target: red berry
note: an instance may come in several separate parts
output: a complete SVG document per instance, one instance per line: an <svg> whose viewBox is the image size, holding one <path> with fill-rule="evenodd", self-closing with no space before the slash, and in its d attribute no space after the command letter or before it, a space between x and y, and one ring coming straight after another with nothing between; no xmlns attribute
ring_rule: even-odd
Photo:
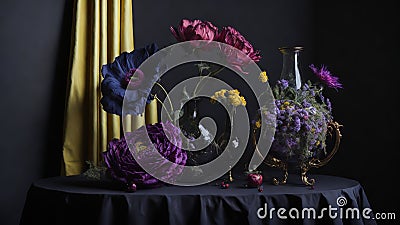
<svg viewBox="0 0 400 225"><path fill-rule="evenodd" d="M257 187L261 185L263 181L263 176L260 174L254 173L250 173L249 175L248 173L247 180L247 186L250 187Z"/></svg>
<svg viewBox="0 0 400 225"><path fill-rule="evenodd" d="M131 184L127 184L126 191L129 192L135 192L137 189L137 187L135 183L129 183Z"/></svg>

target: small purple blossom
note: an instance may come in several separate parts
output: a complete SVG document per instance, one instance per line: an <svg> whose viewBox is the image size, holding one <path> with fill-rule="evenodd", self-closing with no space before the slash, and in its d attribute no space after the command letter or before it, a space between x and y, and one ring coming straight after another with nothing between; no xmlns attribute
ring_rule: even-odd
<svg viewBox="0 0 400 225"><path fill-rule="evenodd" d="M295 132L299 132L301 128L301 122L299 117L295 117L294 122L294 130Z"/></svg>
<svg viewBox="0 0 400 225"><path fill-rule="evenodd" d="M281 84L282 89L286 89L288 86L288 81L283 79L281 80L280 80L277 82L280 86Z"/></svg>
<svg viewBox="0 0 400 225"><path fill-rule="evenodd" d="M286 141L286 143L285 143L288 147L290 149L295 147L295 145L296 147L298 143L296 139L292 138L287 138Z"/></svg>
<svg viewBox="0 0 400 225"><path fill-rule="evenodd" d="M320 91L319 96L322 102L326 101L325 100L325 98L321 92Z"/></svg>
<svg viewBox="0 0 400 225"><path fill-rule="evenodd" d="M320 69L319 69L312 64L309 67L318 78L329 87L337 89L338 88L343 88L341 83L339 82L339 78L332 75L330 71L328 70L326 66L322 65Z"/></svg>
<svg viewBox="0 0 400 225"><path fill-rule="evenodd" d="M329 111L332 111L332 106L330 101L327 97L326 100L326 104Z"/></svg>
<svg viewBox="0 0 400 225"><path fill-rule="evenodd" d="M312 105L310 103L305 100L302 102L303 107L306 108L310 107Z"/></svg>

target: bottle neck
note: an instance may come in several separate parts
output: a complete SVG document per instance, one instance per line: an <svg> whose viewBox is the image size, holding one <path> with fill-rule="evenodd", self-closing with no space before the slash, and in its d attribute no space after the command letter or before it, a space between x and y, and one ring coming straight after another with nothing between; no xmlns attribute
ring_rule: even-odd
<svg viewBox="0 0 400 225"><path fill-rule="evenodd" d="M302 47L294 47L292 48L281 48L279 49L281 52L283 56L283 65L281 73L281 79L283 79L287 80L289 85L297 90L300 89L302 84L300 71L299 66L299 54L302 49Z"/></svg>

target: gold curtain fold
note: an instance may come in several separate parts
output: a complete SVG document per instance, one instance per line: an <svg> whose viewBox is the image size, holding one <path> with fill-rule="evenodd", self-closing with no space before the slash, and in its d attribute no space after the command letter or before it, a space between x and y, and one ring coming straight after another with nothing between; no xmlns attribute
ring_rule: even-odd
<svg viewBox="0 0 400 225"><path fill-rule="evenodd" d="M63 152L64 170L65 175L73 175L81 173L87 160L97 163L101 160L101 152L106 150L107 142L113 138L119 138L121 129L120 124L120 117L109 114L102 110L100 103L101 94L100 90L101 76L101 69L102 65L111 62L121 53L126 51L130 53L134 48L132 10L132 0L75 0L74 5L73 23L70 60L65 118Z"/></svg>

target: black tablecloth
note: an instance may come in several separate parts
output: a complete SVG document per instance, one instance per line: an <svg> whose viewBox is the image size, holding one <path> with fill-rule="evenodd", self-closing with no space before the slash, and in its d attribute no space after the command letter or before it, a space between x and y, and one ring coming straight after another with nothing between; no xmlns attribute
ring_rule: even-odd
<svg viewBox="0 0 400 225"><path fill-rule="evenodd" d="M319 175L313 175L317 182L313 189L297 182L299 178L292 175L293 179L289 179L289 184L278 186L271 185L266 181L263 185L263 192L259 192L256 188L243 188L243 179L237 179L231 185L229 189L222 189L214 183L206 185L191 187L183 187L167 185L155 189L139 190L134 193L128 193L118 190L111 181L93 181L81 176L61 177L56 177L39 180L33 183L28 193L20 224L24 225L33 224L105 224L174 224L225 224L229 225L240 224L361 224L376 224L374 220L363 219L361 214L360 219L350 219L338 216L332 219L325 210L323 219L313 219L301 218L302 209L313 207L319 216L322 208L335 207L340 211L337 201L338 197L345 197L348 203L341 209L356 208L362 213L363 208L370 207L366 196L360 184L356 181L338 177ZM288 211L292 208L296 208L300 213L300 219L280 219L277 214L278 208L286 208L285 215L289 217ZM267 202L267 217L261 220L256 214L260 207L264 207ZM277 209L270 214L271 208ZM264 215L264 209L258 213Z"/></svg>

